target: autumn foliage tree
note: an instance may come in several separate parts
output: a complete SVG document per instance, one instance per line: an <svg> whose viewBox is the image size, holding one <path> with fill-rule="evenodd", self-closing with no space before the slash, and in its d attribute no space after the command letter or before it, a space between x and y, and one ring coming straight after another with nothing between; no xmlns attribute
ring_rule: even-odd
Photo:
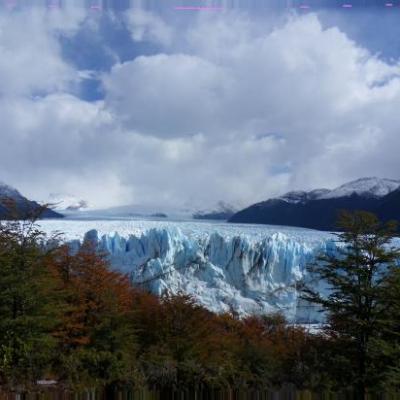
<svg viewBox="0 0 400 400"><path fill-rule="evenodd" d="M135 349L135 331L132 325L130 316L133 304L133 290L127 276L112 271L105 256L97 253L90 243L86 243L75 253L67 246L59 247L49 266L58 279L58 289L63 299L63 310L60 322L53 334L58 344L58 352L55 364L55 368L60 379L69 383L82 384L91 384L108 383L120 380L132 380L134 375Z"/></svg>
<svg viewBox="0 0 400 400"><path fill-rule="evenodd" d="M165 295L160 300L143 292L138 292L134 315L137 332L139 364L147 386L160 389L166 388L177 389L192 389L247 390L279 388L290 382L302 382L306 371L319 373L315 367L314 360L305 355L310 346L307 333L303 328L289 326L282 315L255 315L240 319L231 313L216 315L195 302L193 298L185 294ZM302 362L302 370L297 366Z"/></svg>

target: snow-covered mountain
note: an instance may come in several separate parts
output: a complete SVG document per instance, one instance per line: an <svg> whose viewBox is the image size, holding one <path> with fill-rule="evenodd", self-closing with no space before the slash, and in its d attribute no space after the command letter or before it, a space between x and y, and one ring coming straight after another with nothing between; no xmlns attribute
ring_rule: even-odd
<svg viewBox="0 0 400 400"><path fill-rule="evenodd" d="M238 210L236 207L223 201L219 201L214 207L206 210L200 210L193 213L192 215L194 219L202 219L223 220L227 220L237 212Z"/></svg>
<svg viewBox="0 0 400 400"><path fill-rule="evenodd" d="M394 191L400 188L400 180L387 179L383 179L375 177L368 177L366 178L362 178L342 185L328 192L321 194L317 199L328 199L344 197L350 196L354 194L367 197L381 197L385 196Z"/></svg>
<svg viewBox="0 0 400 400"><path fill-rule="evenodd" d="M292 191L287 193L282 196L278 197L279 200L282 200L288 203L296 204L298 203L302 203L320 198L325 195L330 193L331 191L328 189L316 189L309 192L303 191Z"/></svg>
<svg viewBox="0 0 400 400"><path fill-rule="evenodd" d="M400 180L385 179L374 177L365 177L344 184L332 190L326 189L316 189L308 192L306 191L291 191L277 198L293 204L314 200L327 199L331 199L351 196L351 195L355 194L366 197L382 197L400 188Z"/></svg>
<svg viewBox="0 0 400 400"><path fill-rule="evenodd" d="M400 180L384 179L370 177L356 180L340 186L332 190L326 189L319 189L308 192L304 191L289 192L280 197L267 200L250 206L238 212L229 219L230 222L282 225L293 226L325 230L337 230L337 223L338 215L341 210L363 210L375 213L383 220L393 219L400 220L400 204L391 195L400 192Z"/></svg>

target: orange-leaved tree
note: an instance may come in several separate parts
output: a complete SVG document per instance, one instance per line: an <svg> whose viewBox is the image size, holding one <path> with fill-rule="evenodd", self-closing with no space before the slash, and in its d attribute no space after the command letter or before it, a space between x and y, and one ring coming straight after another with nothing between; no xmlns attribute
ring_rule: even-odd
<svg viewBox="0 0 400 400"><path fill-rule="evenodd" d="M58 277L59 281L59 290L62 294L64 299L64 307L62 321L54 332L54 336L58 339L59 349L55 362L55 366L61 380L71 384L78 384L83 385L92 384L96 385L107 384L117 381L132 381L135 374L135 334L131 316L133 300L133 291L128 277L111 269L105 255L99 254L91 244L85 242L77 252L73 252L67 245L60 247L56 256L52 261L51 268Z"/></svg>

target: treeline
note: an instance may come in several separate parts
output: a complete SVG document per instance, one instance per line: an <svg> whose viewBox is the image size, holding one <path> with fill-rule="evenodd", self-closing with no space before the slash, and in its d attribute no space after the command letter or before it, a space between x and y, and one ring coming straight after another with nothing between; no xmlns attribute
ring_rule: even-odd
<svg viewBox="0 0 400 400"><path fill-rule="evenodd" d="M6 390L34 390L39 380L55 380L59 388L103 388L110 391L125 386L163 391L171 389L188 390L223 389L257 390L290 387L318 392L352 389L373 392L396 390L400 387L400 278L394 265L397 255L396 251L387 247L392 237L392 226L381 226L373 217L353 216L348 220L348 236L338 238L347 242L346 253L318 261L330 274L324 277L336 288L324 299L304 285L304 296L325 308L328 316L326 329L313 333L302 327L288 324L282 315L254 315L241 318L233 313L215 314L200 306L192 297L182 294L156 297L131 285L127 276L111 270L106 255L99 254L87 243L74 252L55 237L50 240L37 227L34 220L1 222L0 227L0 387ZM314 275L323 274L313 265ZM361 259L372 254L373 260ZM346 273L346 265L352 266Z"/></svg>

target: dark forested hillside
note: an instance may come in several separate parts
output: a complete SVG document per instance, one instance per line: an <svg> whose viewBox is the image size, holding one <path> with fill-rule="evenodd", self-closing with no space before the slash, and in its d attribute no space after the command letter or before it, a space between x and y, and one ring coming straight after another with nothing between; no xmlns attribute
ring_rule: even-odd
<svg viewBox="0 0 400 400"><path fill-rule="evenodd" d="M337 227L335 222L340 211L344 209L349 210L365 210L373 212L380 216L383 220L396 219L398 220L400 216L400 189L383 197L366 196L355 194L345 197L325 199L319 199L303 202L293 203L280 199L271 199L264 202L258 203L240 211L230 218L229 222L295 226L323 230L335 230Z"/></svg>
<svg viewBox="0 0 400 400"><path fill-rule="evenodd" d="M378 216L383 219L388 220L386 219L391 219L400 220L400 190L391 193L381 199L378 205L375 210Z"/></svg>
<svg viewBox="0 0 400 400"><path fill-rule="evenodd" d="M35 213L40 214L40 218L61 218L64 216L46 207L44 207L34 201L29 200L17 190L7 185L0 182L0 219L19 218L26 218L30 214Z"/></svg>

